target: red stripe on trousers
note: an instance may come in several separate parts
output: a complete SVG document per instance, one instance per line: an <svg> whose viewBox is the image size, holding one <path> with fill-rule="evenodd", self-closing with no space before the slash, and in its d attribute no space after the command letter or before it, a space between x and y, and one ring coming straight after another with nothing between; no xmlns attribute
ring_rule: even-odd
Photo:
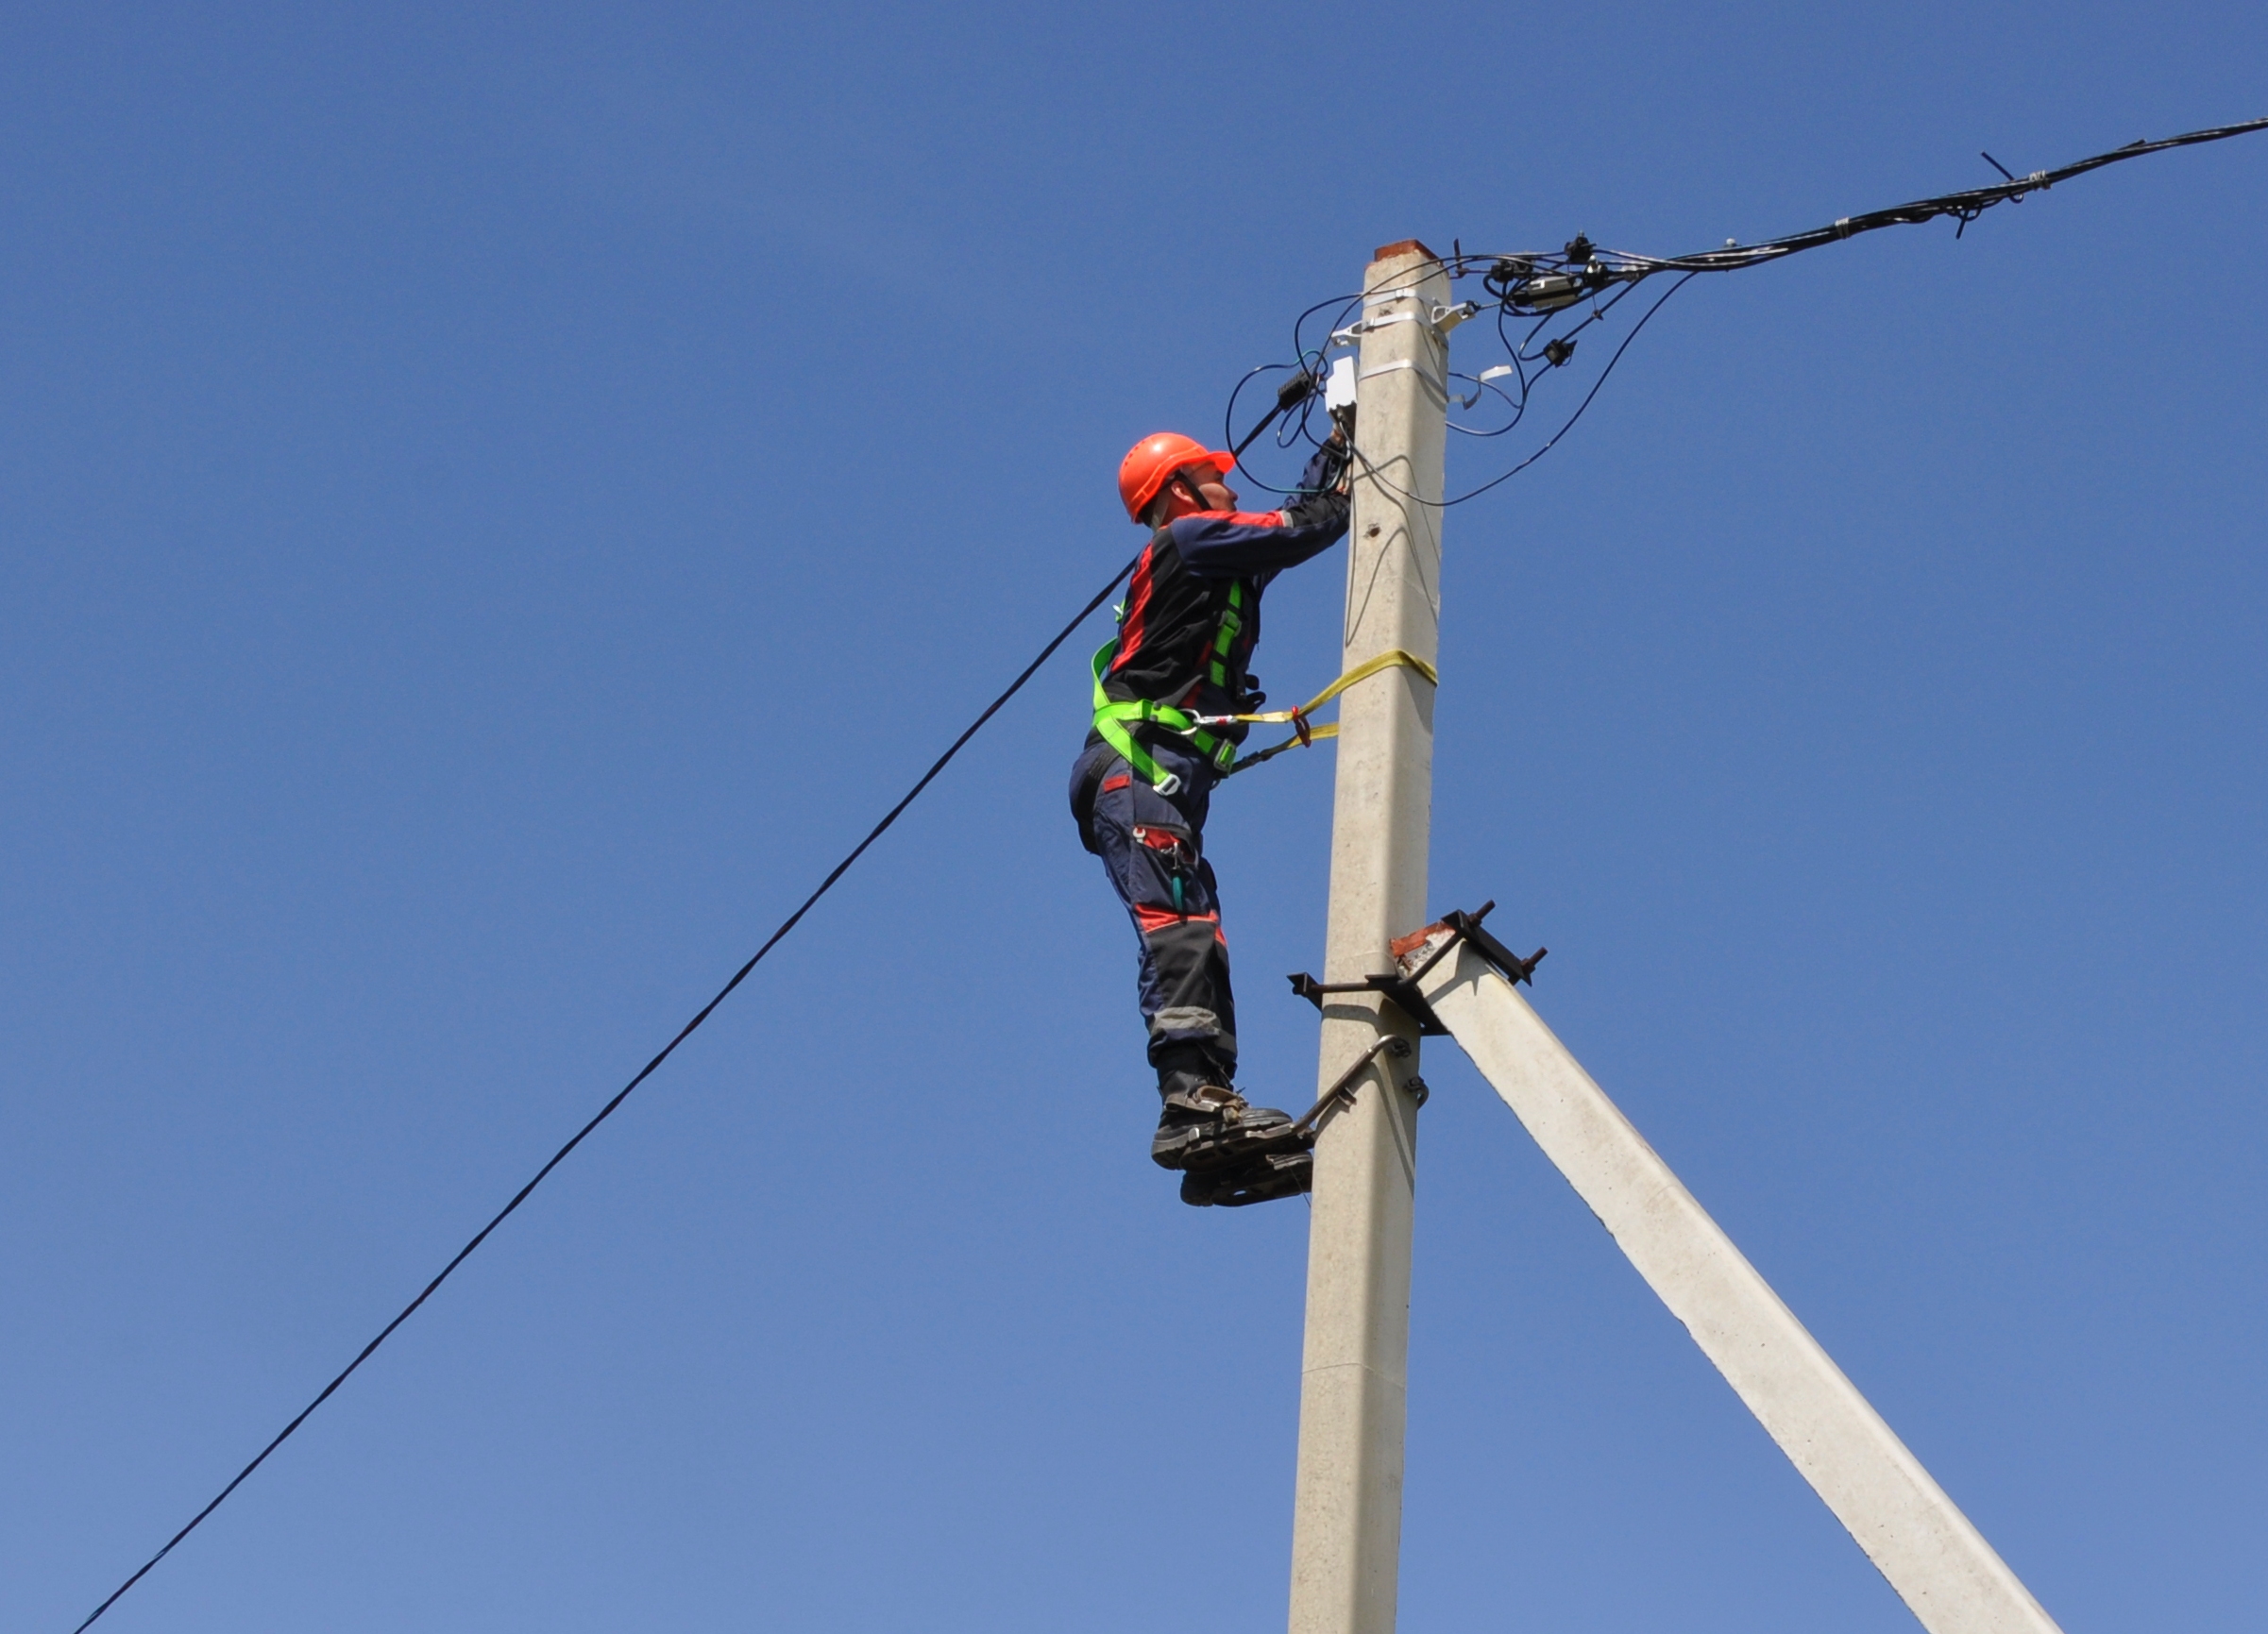
<svg viewBox="0 0 2268 1634"><path fill-rule="evenodd" d="M1215 941L1226 947L1226 941L1217 912L1200 915L1182 915L1170 910L1137 904L1131 909L1142 933L1148 935L1183 922L1204 922L1211 924Z"/></svg>

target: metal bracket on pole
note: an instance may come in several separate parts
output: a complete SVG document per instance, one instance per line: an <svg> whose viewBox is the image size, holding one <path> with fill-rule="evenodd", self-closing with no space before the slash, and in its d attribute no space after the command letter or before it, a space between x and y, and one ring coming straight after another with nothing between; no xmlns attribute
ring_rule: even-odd
<svg viewBox="0 0 2268 1634"><path fill-rule="evenodd" d="M1396 325L1418 324L1436 340L1445 342L1448 332L1479 312L1478 303L1468 301L1452 305L1435 303L1421 310L1364 317L1345 328L1330 332L1328 346L1355 345L1364 334L1380 331ZM1413 297L1406 291L1366 298L1365 307Z"/></svg>
<svg viewBox="0 0 2268 1634"><path fill-rule="evenodd" d="M1397 961L1446 930L1451 932L1416 969L1405 974L1371 975L1353 982L1325 984L1307 972L1294 973L1287 978L1295 996L1307 999L1321 1012L1327 996L1339 993L1372 992L1380 994L1418 1024L1422 1036L1447 1036L1448 1030L1436 1017L1416 985L1460 940L1469 943L1480 956L1509 980L1532 985L1532 971L1549 952L1543 947L1522 959L1481 928L1481 922L1497 904L1491 900L1474 912L1451 911L1444 918L1393 943L1391 951Z"/></svg>
<svg viewBox="0 0 2268 1634"><path fill-rule="evenodd" d="M1309 973L1292 973L1287 978L1295 994L1312 1002L1319 1012L1324 1011L1326 996L1340 993L1379 993L1418 1025L1421 1036L1437 1036L1447 1035L1448 1029L1438 1020L1412 980L1393 975L1371 975L1355 982L1324 984Z"/></svg>
<svg viewBox="0 0 2268 1634"><path fill-rule="evenodd" d="M1406 1059L1413 1052L1408 1040L1397 1036L1389 1035L1379 1038L1349 1066L1346 1070L1292 1126L1295 1130L1304 1133L1315 1127L1325 1114L1334 1105L1353 1098L1357 1078L1382 1053L1392 1054L1398 1059ZM1420 1107L1430 1097L1430 1090L1421 1077L1413 1075L1403 1084L1404 1092L1412 1094Z"/></svg>

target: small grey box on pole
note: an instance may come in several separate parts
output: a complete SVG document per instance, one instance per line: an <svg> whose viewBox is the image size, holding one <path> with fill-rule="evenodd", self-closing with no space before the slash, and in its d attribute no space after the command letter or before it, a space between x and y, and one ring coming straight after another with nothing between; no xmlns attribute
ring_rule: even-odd
<svg viewBox="0 0 2268 1634"><path fill-rule="evenodd" d="M1416 1071L1416 1025L1374 995L1340 994L1324 1010L1318 1083L1328 1087L1385 1033L1408 1036L1409 1056L1379 1055L1355 1097L1323 1123L1315 1152L1289 1622L1291 1634L1391 1634L1396 1612L1417 1108L1400 1084ZM1396 649L1433 665L1437 658L1447 347L1436 315L1448 303L1449 284L1440 259L1411 240L1380 249L1366 272L1359 354L1355 470L1342 673ZM1394 970L1390 941L1425 924L1434 684L1414 667L1395 665L1356 683L1341 697L1325 981L1339 982Z"/></svg>

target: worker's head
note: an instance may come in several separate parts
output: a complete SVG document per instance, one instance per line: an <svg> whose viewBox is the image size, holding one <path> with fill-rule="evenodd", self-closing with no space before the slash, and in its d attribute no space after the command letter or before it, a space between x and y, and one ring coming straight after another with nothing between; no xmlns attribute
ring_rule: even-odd
<svg viewBox="0 0 2268 1634"><path fill-rule="evenodd" d="M1207 450L1201 444L1180 433L1161 432L1142 439L1126 456L1119 472L1119 493L1132 521L1155 528L1176 516L1199 511L1234 511L1238 497L1225 482L1226 474L1235 465L1234 454Z"/></svg>

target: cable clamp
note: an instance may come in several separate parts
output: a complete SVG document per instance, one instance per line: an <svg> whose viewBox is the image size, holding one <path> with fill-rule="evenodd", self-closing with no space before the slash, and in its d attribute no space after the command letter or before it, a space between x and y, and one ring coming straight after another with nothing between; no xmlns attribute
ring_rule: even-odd
<svg viewBox="0 0 2268 1634"><path fill-rule="evenodd" d="M1851 218L1840 218L1833 225L1833 229L1837 239L1846 239L1852 235L1852 227Z"/></svg>
<svg viewBox="0 0 2268 1634"><path fill-rule="evenodd" d="M1478 302L1466 301L1460 304L1431 307L1431 326L1437 333L1445 336L1463 322L1476 315L1479 310Z"/></svg>

